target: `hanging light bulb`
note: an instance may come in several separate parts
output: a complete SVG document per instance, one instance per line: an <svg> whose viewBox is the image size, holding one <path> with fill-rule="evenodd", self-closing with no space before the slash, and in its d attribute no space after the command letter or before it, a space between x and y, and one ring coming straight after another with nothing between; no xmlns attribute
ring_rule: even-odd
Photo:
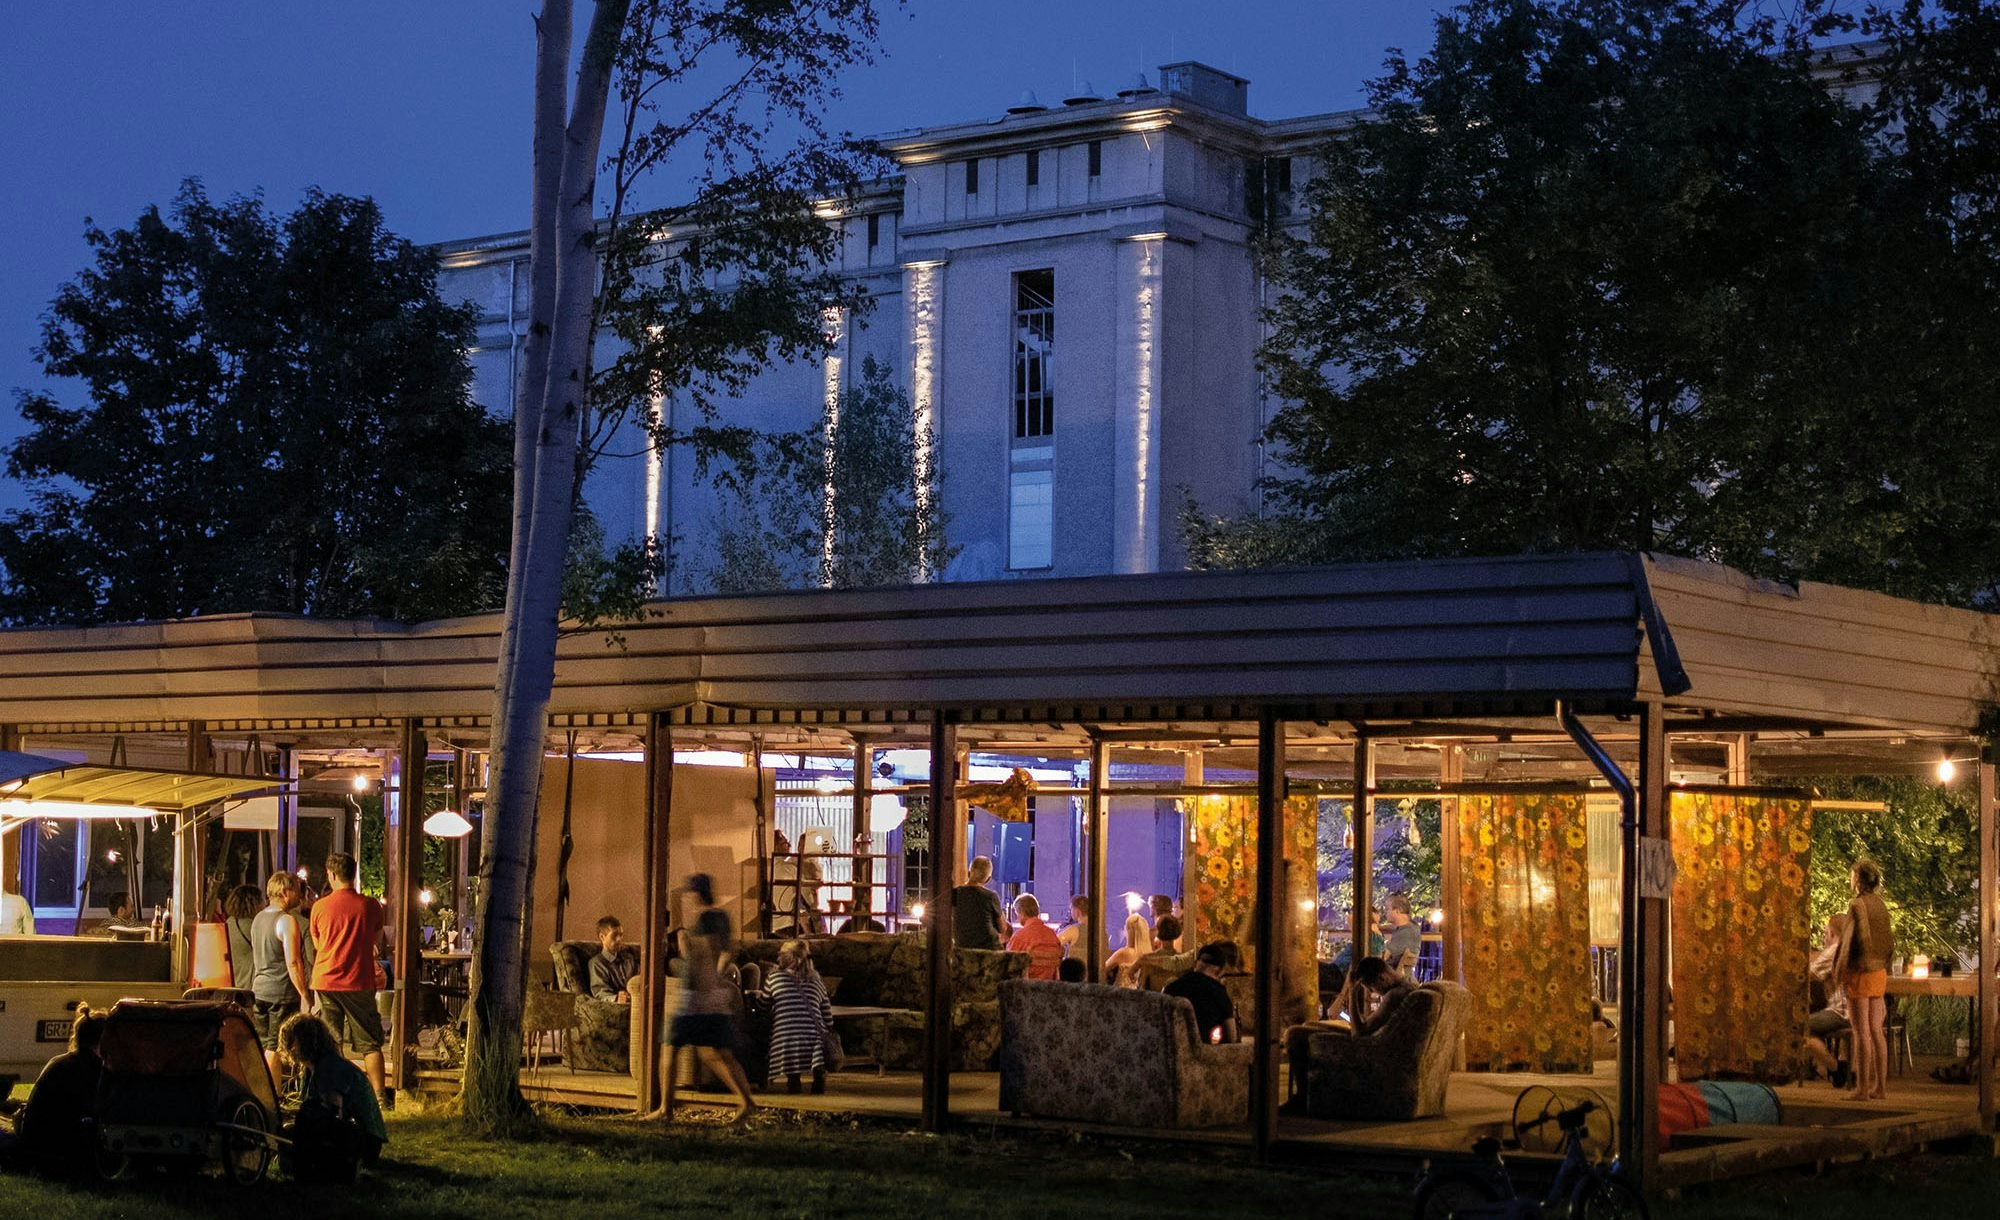
<svg viewBox="0 0 2000 1220"><path fill-rule="evenodd" d="M1957 773L1956 763L1948 757L1940 760L1936 766L1936 777L1938 782L1942 784L1950 784L1955 780Z"/></svg>

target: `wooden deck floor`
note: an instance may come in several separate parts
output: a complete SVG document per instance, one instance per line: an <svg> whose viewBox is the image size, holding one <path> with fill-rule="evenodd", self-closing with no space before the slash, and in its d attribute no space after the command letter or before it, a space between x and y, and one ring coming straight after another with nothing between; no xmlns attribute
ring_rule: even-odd
<svg viewBox="0 0 2000 1220"><path fill-rule="evenodd" d="M1922 1063L1905 1075L1892 1078L1886 1102L1847 1102L1826 1083L1780 1087L1783 1125L1733 1124L1682 1135L1662 1158L1663 1186L1686 1186L1774 1169L1901 1154L1939 1141L1979 1135L1975 1096L1971 1088L1929 1082ZM1595 1076L1468 1073L1453 1074L1444 1117L1403 1122L1329 1121L1288 1115L1281 1119L1276 1155L1290 1164L1414 1174L1428 1159L1465 1153L1481 1135L1510 1136L1515 1099L1529 1086L1592 1090L1609 1105L1615 1105L1617 1080L1610 1064L1602 1064ZM789 1095L782 1088L758 1094L759 1103L776 1108L916 1122L921 1114L920 1078L914 1073L861 1070L834 1073L825 1096ZM1249 1146L1248 1128L1177 1131L1107 1127L1007 1115L999 1111L996 1073L956 1073L950 1090L954 1119L962 1125L1043 1129L1084 1129L1119 1138L1192 1141L1221 1146ZM547 1066L523 1073L523 1091L535 1102L629 1112L635 1104L635 1083L630 1076ZM456 1072L420 1072L419 1088L454 1089ZM689 1105L726 1105L720 1093L684 1093Z"/></svg>

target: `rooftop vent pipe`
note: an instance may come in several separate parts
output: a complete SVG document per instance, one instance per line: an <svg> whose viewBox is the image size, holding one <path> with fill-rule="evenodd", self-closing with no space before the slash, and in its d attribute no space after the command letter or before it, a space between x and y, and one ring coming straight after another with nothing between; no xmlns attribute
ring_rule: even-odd
<svg viewBox="0 0 2000 1220"><path fill-rule="evenodd" d="M1143 72L1138 72L1126 85L1118 90L1117 96L1122 99L1129 99L1134 97L1153 94L1157 91L1150 85L1146 76Z"/></svg>
<svg viewBox="0 0 2000 1220"><path fill-rule="evenodd" d="M1007 108L1006 113L1010 115L1023 115L1045 111L1047 108L1039 102L1033 89L1023 90L1015 104Z"/></svg>
<svg viewBox="0 0 2000 1220"><path fill-rule="evenodd" d="M1092 104L1104 100L1096 94L1091 82L1085 81L1068 96L1063 99L1063 105L1068 106L1076 106Z"/></svg>

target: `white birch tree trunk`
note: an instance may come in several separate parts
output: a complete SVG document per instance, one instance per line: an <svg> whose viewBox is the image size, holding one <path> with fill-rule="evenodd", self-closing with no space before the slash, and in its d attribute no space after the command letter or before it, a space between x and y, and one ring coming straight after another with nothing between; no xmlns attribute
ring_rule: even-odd
<svg viewBox="0 0 2000 1220"><path fill-rule="evenodd" d="M596 268L593 244L596 171L615 53L630 0L599 0L594 9L566 125L562 121L572 26L570 0L545 0L537 35L530 327L524 382L516 402L516 496L513 544L493 720L493 770L483 835L481 935L472 971L462 1113L468 1122L489 1129L511 1129L527 1115L518 1087L522 1010L531 945L526 943L537 820L561 602L561 586L572 514L579 431L587 405Z"/></svg>

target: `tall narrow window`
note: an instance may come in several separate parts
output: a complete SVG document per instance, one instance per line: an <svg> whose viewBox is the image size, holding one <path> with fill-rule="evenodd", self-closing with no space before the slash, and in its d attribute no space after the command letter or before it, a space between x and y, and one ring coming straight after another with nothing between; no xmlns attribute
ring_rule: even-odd
<svg viewBox="0 0 2000 1220"><path fill-rule="evenodd" d="M1026 155L1026 186L1035 187L1039 185L1040 177L1040 161L1039 150L1031 150Z"/></svg>
<svg viewBox="0 0 2000 1220"><path fill-rule="evenodd" d="M1054 478L1054 413L1055 275L1052 269L1017 273L1013 282L1014 364L1013 419L1008 478L1008 567L1018 570L1053 568Z"/></svg>
<svg viewBox="0 0 2000 1220"><path fill-rule="evenodd" d="M880 213L869 214L867 228L867 246L872 250L880 245L880 227L881 217Z"/></svg>
<svg viewBox="0 0 2000 1220"><path fill-rule="evenodd" d="M979 163L977 159L965 161L965 194L974 195L979 192Z"/></svg>
<svg viewBox="0 0 2000 1220"><path fill-rule="evenodd" d="M1055 398L1050 376L1054 344L1054 274L1050 270L1019 273L1015 278L1014 346L1015 362L1014 391L1014 435L1017 440L1052 436Z"/></svg>
<svg viewBox="0 0 2000 1220"><path fill-rule="evenodd" d="M1088 175L1092 177L1100 176L1102 171L1102 141L1098 140L1088 142Z"/></svg>

